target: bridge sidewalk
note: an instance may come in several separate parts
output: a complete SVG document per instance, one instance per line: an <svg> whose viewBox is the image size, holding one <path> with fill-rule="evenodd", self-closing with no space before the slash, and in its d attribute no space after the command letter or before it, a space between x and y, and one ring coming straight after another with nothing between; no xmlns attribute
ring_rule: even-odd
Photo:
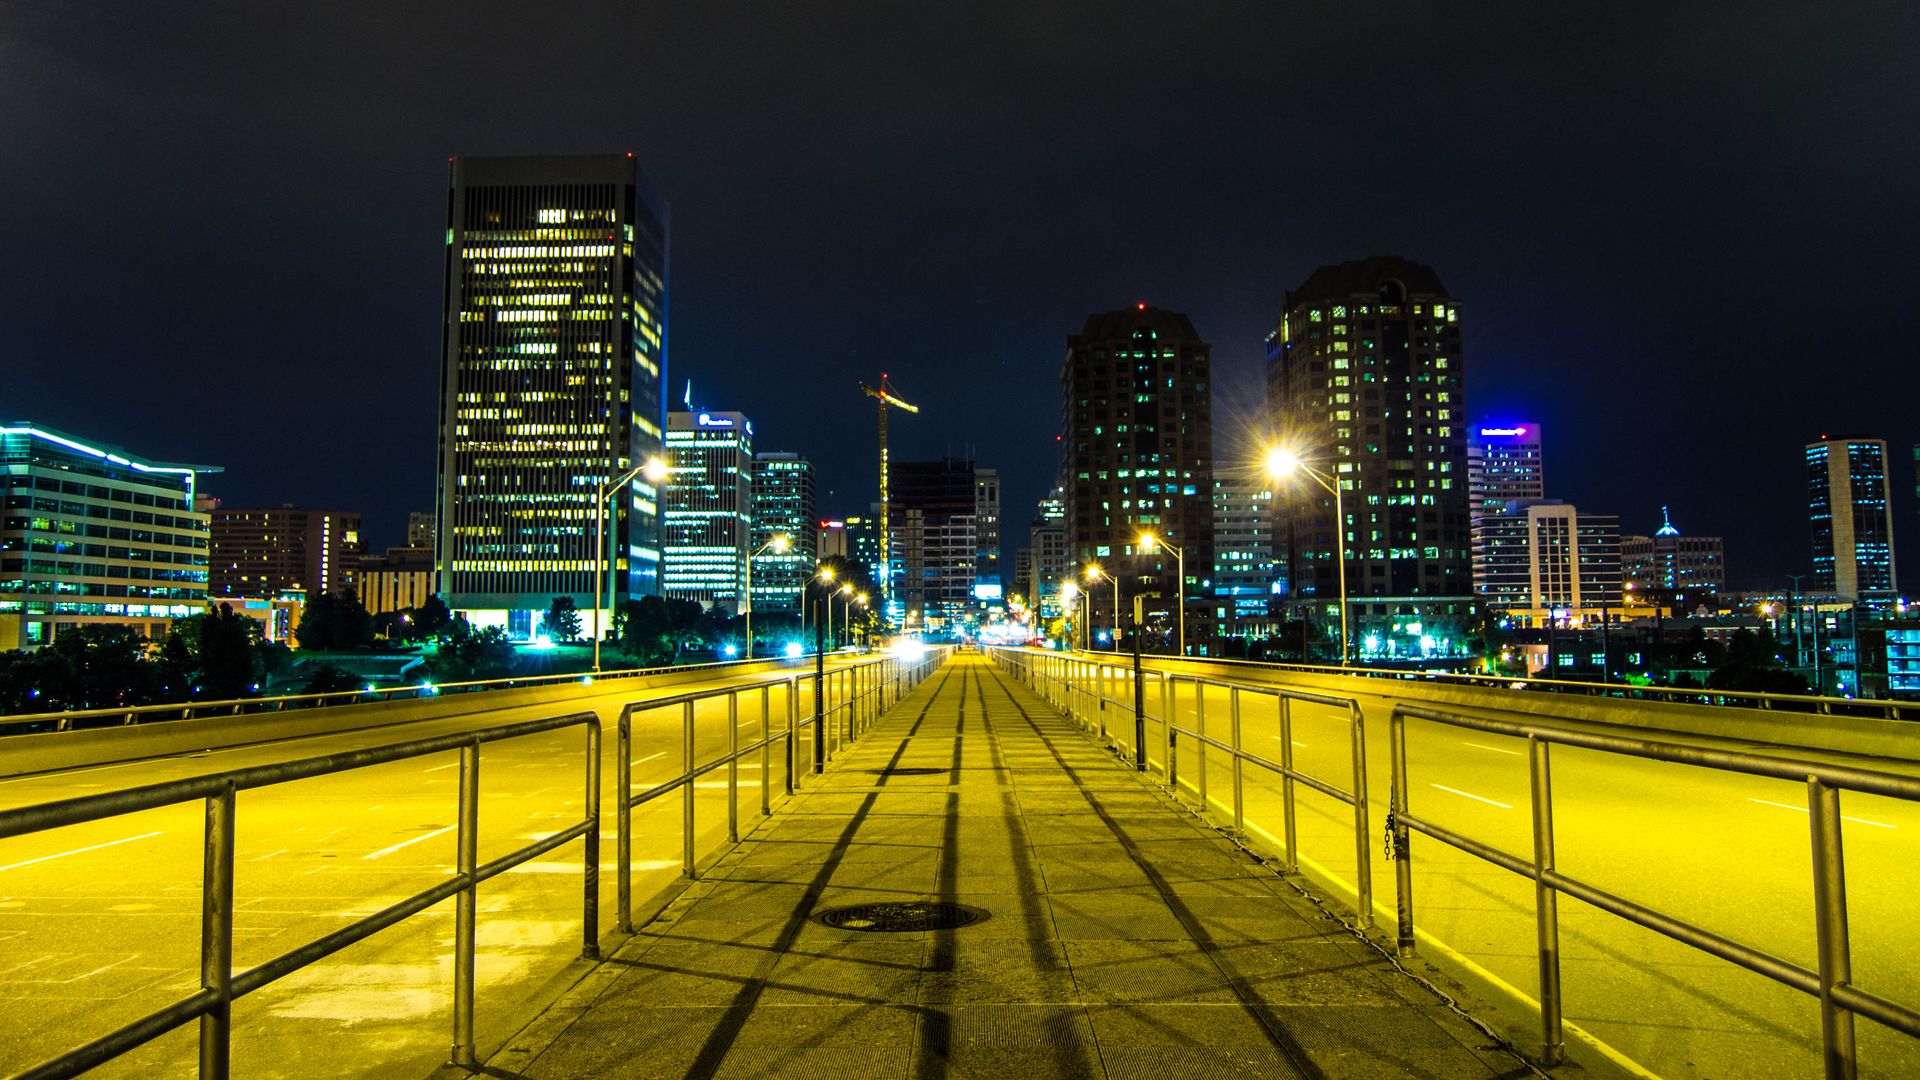
<svg viewBox="0 0 1920 1080"><path fill-rule="evenodd" d="M900 703L822 777L775 813L629 943L487 1063L490 1075L533 1077L1093 1077L1291 1076L1337 1078L1521 1076L1529 1070L1225 839L1202 826L981 658L962 654ZM830 927L816 917L827 908L878 901L948 903L985 911L985 919L954 929L879 933Z"/></svg>

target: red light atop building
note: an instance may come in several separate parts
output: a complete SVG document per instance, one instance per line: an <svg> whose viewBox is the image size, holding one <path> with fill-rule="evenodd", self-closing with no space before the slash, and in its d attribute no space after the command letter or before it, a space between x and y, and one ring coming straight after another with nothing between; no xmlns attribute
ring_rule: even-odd
<svg viewBox="0 0 1920 1080"><path fill-rule="evenodd" d="M1137 309L1143 311L1144 311L1147 305L1143 302L1139 302L1137 305Z"/></svg>

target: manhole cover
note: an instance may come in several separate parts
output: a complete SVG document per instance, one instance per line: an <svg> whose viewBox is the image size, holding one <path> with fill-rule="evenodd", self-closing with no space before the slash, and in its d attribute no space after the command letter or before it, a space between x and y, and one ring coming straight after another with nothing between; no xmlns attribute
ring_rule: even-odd
<svg viewBox="0 0 1920 1080"><path fill-rule="evenodd" d="M955 904L923 901L900 901L860 904L828 909L817 913L817 919L825 925L850 930L874 932L909 932L948 929L964 926L986 917L986 911Z"/></svg>
<svg viewBox="0 0 1920 1080"><path fill-rule="evenodd" d="M950 769L938 767L887 767L869 770L872 773L885 776L933 775L948 773Z"/></svg>

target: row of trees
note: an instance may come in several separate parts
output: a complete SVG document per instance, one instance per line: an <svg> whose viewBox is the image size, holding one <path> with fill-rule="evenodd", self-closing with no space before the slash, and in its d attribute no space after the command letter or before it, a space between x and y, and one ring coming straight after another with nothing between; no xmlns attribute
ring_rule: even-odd
<svg viewBox="0 0 1920 1080"><path fill-rule="evenodd" d="M257 623L221 604L198 616L176 621L156 652L148 640L127 626L83 625L60 633L51 644L38 650L0 653L0 710L10 713L112 708L195 700L223 700L253 695L270 676L285 671L293 661L285 646L262 641Z"/></svg>

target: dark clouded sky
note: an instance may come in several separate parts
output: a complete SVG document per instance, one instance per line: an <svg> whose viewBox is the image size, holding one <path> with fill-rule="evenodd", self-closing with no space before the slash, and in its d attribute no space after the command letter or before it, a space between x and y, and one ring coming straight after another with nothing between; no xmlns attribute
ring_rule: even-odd
<svg viewBox="0 0 1920 1080"><path fill-rule="evenodd" d="M381 545L432 495L447 155L634 151L674 205L670 366L706 406L748 412L762 448L799 450L821 464L828 511L852 512L874 497L872 411L855 384L884 370L925 412L893 425L899 456L973 451L1007 475L1007 519L1023 523L1052 473L1063 338L1094 312L1145 301L1189 313L1214 346L1222 426L1259 421L1261 345L1285 291L1322 263L1390 252L1430 263L1465 306L1469 412L1543 422L1551 493L1649 531L1666 503L1684 531L1726 534L1735 582L1767 582L1808 562L1801 444L1823 431L1865 431L1893 442L1897 537L1919 538L1906 449L1919 437L1913 264L1920 241L1920 11L1912 3L1587 5L1355 4L475 3L0 3L0 417L37 420L151 455L226 466L211 488L231 501L361 508Z"/></svg>

